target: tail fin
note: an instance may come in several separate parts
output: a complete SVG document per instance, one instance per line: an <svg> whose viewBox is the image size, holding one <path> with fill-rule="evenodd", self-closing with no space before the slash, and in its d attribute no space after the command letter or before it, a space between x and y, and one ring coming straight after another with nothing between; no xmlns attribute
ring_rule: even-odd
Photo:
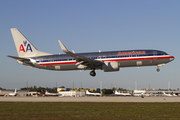
<svg viewBox="0 0 180 120"><path fill-rule="evenodd" d="M86 94L89 94L90 93L87 89L86 92Z"/></svg>
<svg viewBox="0 0 180 120"><path fill-rule="evenodd" d="M26 39L22 33L16 28L11 28L11 31L14 41L17 51L17 52L19 56L20 57L24 57L26 58L31 57L42 56L46 55L50 55L49 53L45 53L37 50L28 40L29 39Z"/></svg>

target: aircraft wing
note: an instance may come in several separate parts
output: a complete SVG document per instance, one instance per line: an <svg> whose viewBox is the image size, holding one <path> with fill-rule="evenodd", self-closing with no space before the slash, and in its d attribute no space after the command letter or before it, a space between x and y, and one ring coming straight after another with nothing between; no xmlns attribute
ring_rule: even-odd
<svg viewBox="0 0 180 120"><path fill-rule="evenodd" d="M59 39L58 41L59 43L63 52L67 54L72 57L76 58L76 61L80 63L79 64L87 65L87 66L91 68L95 68L102 65L103 63L103 62L95 60L90 59L86 57L75 54L74 53L69 51L63 44Z"/></svg>

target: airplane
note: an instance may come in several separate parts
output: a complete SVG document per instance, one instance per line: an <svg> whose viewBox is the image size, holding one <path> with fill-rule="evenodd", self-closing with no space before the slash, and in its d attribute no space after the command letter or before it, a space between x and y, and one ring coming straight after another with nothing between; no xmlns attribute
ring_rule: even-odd
<svg viewBox="0 0 180 120"><path fill-rule="evenodd" d="M170 62L175 59L173 56L169 55L165 52L158 50L141 50L143 49L135 50L111 51L104 52L98 51L100 52L80 53L75 53L75 51L72 52L68 50L60 40L58 41L62 50L65 54L59 54L53 55L49 53L42 52L36 49L17 28L11 28L11 31L17 51L18 55L18 57L14 56L6 56L14 59L20 64L41 69L52 70L60 71L75 70L91 70L90 75L94 77L96 74L95 70L102 70L105 72L112 72L119 71L119 68L128 67L154 66L157 66L157 71L159 72L160 71L159 67L163 66L167 63Z"/></svg>
<svg viewBox="0 0 180 120"><path fill-rule="evenodd" d="M170 94L173 96L178 96L174 93Z"/></svg>
<svg viewBox="0 0 180 120"><path fill-rule="evenodd" d="M9 93L9 96L17 96L16 88L14 92L15 93Z"/></svg>
<svg viewBox="0 0 180 120"><path fill-rule="evenodd" d="M101 96L101 93L92 93L87 90L86 93L86 95L99 96Z"/></svg>
<svg viewBox="0 0 180 120"><path fill-rule="evenodd" d="M163 95L166 96L170 97L173 96L169 93L165 93L163 90Z"/></svg>
<svg viewBox="0 0 180 120"><path fill-rule="evenodd" d="M145 90L134 90L134 94L133 95L138 97L139 96L143 96L147 93L146 92Z"/></svg>
<svg viewBox="0 0 180 120"><path fill-rule="evenodd" d="M127 93L121 93L117 92L117 89L115 92L115 95L122 96L131 96L131 94Z"/></svg>
<svg viewBox="0 0 180 120"><path fill-rule="evenodd" d="M45 93L46 96L61 96L63 94L57 93L49 93L47 90Z"/></svg>

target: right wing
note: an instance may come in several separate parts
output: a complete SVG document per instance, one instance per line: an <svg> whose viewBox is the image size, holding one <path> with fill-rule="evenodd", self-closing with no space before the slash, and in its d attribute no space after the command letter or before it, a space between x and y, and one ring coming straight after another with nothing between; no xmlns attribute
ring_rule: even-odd
<svg viewBox="0 0 180 120"><path fill-rule="evenodd" d="M92 69L94 69L98 67L102 66L103 62L95 60L90 59L86 57L78 55L74 53L69 51L63 44L59 39L58 41L63 52L67 54L72 57L76 58L76 60L78 63L76 64L80 64L85 65Z"/></svg>

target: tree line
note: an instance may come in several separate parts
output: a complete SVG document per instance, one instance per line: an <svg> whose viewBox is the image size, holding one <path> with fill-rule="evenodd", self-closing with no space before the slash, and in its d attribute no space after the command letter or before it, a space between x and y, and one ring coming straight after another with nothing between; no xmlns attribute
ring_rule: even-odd
<svg viewBox="0 0 180 120"><path fill-rule="evenodd" d="M56 87L52 88L44 87L38 86L40 87L32 86L30 87L25 87L20 89L22 90L26 90L30 92L36 91L44 94L46 91L53 93L57 93L57 88Z"/></svg>

